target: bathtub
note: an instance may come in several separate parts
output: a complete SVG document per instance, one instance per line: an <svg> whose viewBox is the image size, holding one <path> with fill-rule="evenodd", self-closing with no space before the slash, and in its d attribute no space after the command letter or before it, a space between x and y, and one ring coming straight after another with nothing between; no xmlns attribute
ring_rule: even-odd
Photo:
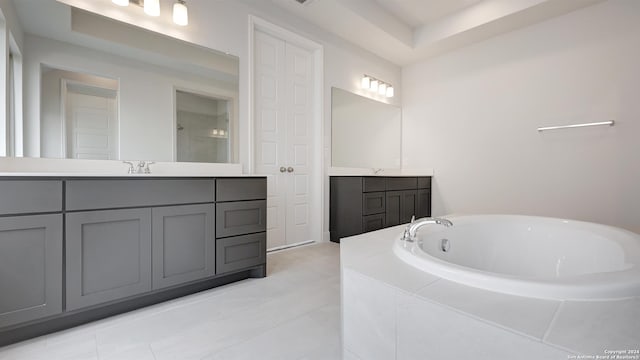
<svg viewBox="0 0 640 360"><path fill-rule="evenodd" d="M453 226L448 228L440 225L426 225L419 229L415 243L403 241L400 233L394 244L394 253L405 262L430 274L465 285L502 293L543 299L566 300L606 300L640 296L640 235L618 228L593 223L551 218L511 215L472 215L446 217L453 222Z"/></svg>

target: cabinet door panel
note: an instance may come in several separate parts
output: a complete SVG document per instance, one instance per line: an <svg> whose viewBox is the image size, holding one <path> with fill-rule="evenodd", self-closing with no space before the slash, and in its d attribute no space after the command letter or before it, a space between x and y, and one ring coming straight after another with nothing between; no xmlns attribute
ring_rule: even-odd
<svg viewBox="0 0 640 360"><path fill-rule="evenodd" d="M401 224L401 215L403 192L401 191L387 191L386 194L386 209L385 213L386 215L385 224L387 227Z"/></svg>
<svg viewBox="0 0 640 360"><path fill-rule="evenodd" d="M66 248L67 309L72 310L134 295L146 292L151 290L151 209L129 209L125 210L95 211L66 214L67 241Z"/></svg>
<svg viewBox="0 0 640 360"><path fill-rule="evenodd" d="M363 231L366 232L373 231L381 229L385 227L385 214L377 214L373 215L363 216Z"/></svg>
<svg viewBox="0 0 640 360"><path fill-rule="evenodd" d="M241 236L237 236L216 240L216 257L216 270L218 274L263 264L266 262L266 233L261 233Z"/></svg>
<svg viewBox="0 0 640 360"><path fill-rule="evenodd" d="M369 215L383 213L385 212L385 192L374 192L372 193L365 193L362 195L363 199L363 215Z"/></svg>
<svg viewBox="0 0 640 360"><path fill-rule="evenodd" d="M207 277L215 274L215 239L213 235L214 211L214 205L191 205L171 207L155 208L152 211L153 235L153 288L157 289Z"/></svg>
<svg viewBox="0 0 640 360"><path fill-rule="evenodd" d="M225 203L220 203L216 204L216 238L266 231L266 200L261 200L257 201L249 201Z"/></svg>
<svg viewBox="0 0 640 360"><path fill-rule="evenodd" d="M417 203L416 218L427 217L431 217L431 193L429 189L421 189L423 190L418 190L417 195Z"/></svg>
<svg viewBox="0 0 640 360"><path fill-rule="evenodd" d="M400 223L406 223L410 222L412 217L416 215L417 203L417 190L405 190L407 191L402 191Z"/></svg>
<svg viewBox="0 0 640 360"><path fill-rule="evenodd" d="M57 314L62 312L62 214L1 218L0 223L0 328L19 323Z"/></svg>

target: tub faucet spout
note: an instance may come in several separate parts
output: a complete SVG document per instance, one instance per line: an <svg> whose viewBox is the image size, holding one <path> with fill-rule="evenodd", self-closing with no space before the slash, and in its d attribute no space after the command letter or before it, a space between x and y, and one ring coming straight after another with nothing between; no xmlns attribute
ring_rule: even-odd
<svg viewBox="0 0 640 360"><path fill-rule="evenodd" d="M435 224L442 225L446 227L450 227L454 225L450 220L443 218L436 218L438 217L430 218L427 217L416 220L415 221L415 217L412 217L411 222L406 228L404 232L403 239L404 241L413 242L415 241L417 231L423 226L430 224Z"/></svg>

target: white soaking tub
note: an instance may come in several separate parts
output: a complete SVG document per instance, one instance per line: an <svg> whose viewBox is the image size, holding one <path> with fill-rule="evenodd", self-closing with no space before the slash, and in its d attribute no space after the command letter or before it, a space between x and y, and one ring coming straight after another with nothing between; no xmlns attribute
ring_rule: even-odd
<svg viewBox="0 0 640 360"><path fill-rule="evenodd" d="M425 225L418 230L415 243L404 241L400 235L394 244L394 253L405 262L424 271L445 279L477 288L526 297L560 300L605 300L640 296L640 235L618 228L593 223L551 218L511 215L472 215L447 217L454 225L448 228L441 225Z"/></svg>

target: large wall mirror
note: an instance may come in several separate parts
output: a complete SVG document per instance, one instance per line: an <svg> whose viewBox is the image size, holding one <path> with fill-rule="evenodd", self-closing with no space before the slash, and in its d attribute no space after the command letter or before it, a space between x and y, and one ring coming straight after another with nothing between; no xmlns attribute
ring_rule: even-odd
<svg viewBox="0 0 640 360"><path fill-rule="evenodd" d="M23 125L23 156L30 157L229 163L238 162L238 78L239 62L238 58L68 6L53 0L13 0L16 16L23 35L16 52L20 52L22 77L22 119L15 119Z"/></svg>
<svg viewBox="0 0 640 360"><path fill-rule="evenodd" d="M401 109L396 106L369 99L338 88L332 88L331 120L332 130L331 162L333 167L370 168L401 168Z"/></svg>

